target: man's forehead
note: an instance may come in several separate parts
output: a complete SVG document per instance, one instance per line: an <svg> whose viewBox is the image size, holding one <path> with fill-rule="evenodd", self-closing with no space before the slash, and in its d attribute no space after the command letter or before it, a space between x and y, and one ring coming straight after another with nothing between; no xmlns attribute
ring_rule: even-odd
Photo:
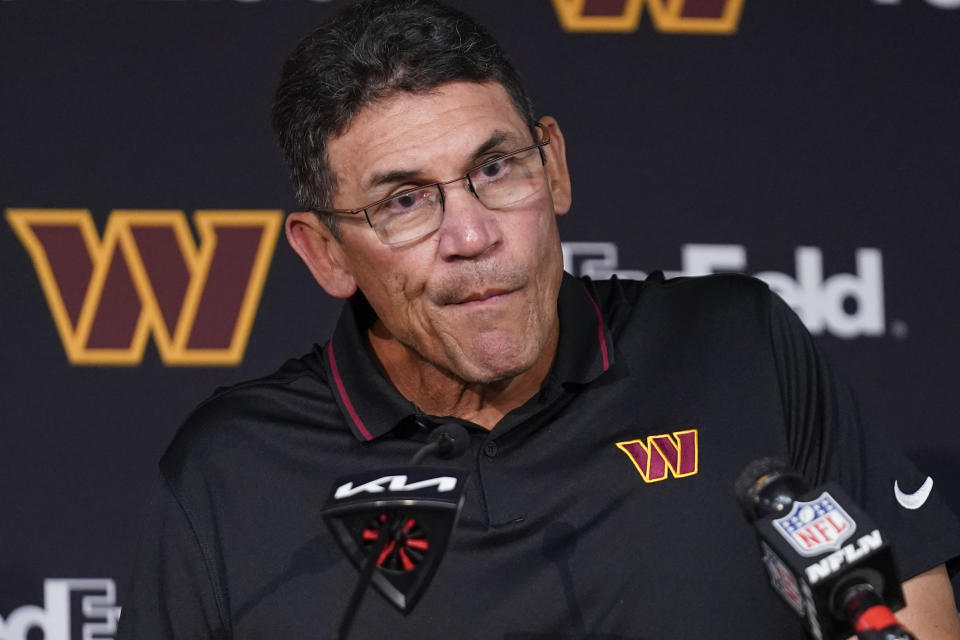
<svg viewBox="0 0 960 640"><path fill-rule="evenodd" d="M394 93L378 100L358 112L344 132L330 141L328 158L333 169L341 177L351 176L354 182L368 184L373 177L391 172L424 170L432 160L444 162L467 162L476 152L492 142L509 146L528 143L530 135L525 123L503 87L497 83L454 82L439 86L427 92L409 93Z"/></svg>
<svg viewBox="0 0 960 640"><path fill-rule="evenodd" d="M382 185L413 181L424 177L422 163L417 158L407 168L379 170L373 167L361 177L361 185L362 189L373 189ZM496 129L485 139L473 147L466 147L462 149L462 154L468 164L472 165L489 152L504 147L518 147L521 143L521 137L515 132Z"/></svg>

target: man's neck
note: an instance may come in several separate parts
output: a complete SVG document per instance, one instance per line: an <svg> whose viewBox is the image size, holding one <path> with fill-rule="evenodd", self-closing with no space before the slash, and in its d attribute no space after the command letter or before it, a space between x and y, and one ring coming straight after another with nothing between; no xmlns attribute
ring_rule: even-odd
<svg viewBox="0 0 960 640"><path fill-rule="evenodd" d="M377 320L368 332L369 342L375 355L391 384L405 397L426 413L438 416L450 416L466 420L490 430L510 411L522 405L538 392L551 367L558 343L559 329L556 325L539 357L532 367L516 376L489 384L467 382L425 360L414 350L400 343Z"/></svg>

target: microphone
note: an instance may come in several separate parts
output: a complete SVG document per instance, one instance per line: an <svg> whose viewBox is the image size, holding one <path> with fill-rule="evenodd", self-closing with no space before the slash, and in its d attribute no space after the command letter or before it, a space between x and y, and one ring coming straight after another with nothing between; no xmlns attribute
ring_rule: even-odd
<svg viewBox="0 0 960 640"><path fill-rule="evenodd" d="M423 458L432 453L441 459L449 459L458 457L464 453L469 446L469 435L464 427L457 423L445 423L433 429L428 437L428 444L418 450L410 460L411 465L419 464Z"/></svg>
<svg viewBox="0 0 960 640"><path fill-rule="evenodd" d="M756 529L772 586L803 621L811 635L818 640L843 640L854 634L861 640L915 640L900 624L891 612L904 606L903 594L893 561L891 546L868 516L833 482L811 491L806 480L785 462L775 458L762 458L749 463L735 482L737 499Z"/></svg>
<svg viewBox="0 0 960 640"><path fill-rule="evenodd" d="M387 600L405 614L411 611L428 585L438 567L463 504L467 473L460 470L414 466L430 454L444 460L463 455L469 446L469 435L464 427L456 423L447 423L432 429L427 443L414 454L408 467L376 470L348 475L335 480L322 513L327 525L347 556L360 571L360 576L343 616L337 638L345 639L368 584L372 584Z"/></svg>

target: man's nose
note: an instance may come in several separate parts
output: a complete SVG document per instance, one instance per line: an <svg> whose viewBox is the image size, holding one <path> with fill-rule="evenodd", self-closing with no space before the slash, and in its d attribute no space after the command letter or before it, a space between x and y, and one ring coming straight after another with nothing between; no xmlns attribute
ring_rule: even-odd
<svg viewBox="0 0 960 640"><path fill-rule="evenodd" d="M473 258L482 255L498 244L502 239L497 213L486 208L472 190L467 180L445 186L444 201L444 217L440 230L440 250L443 257L448 259L463 258Z"/></svg>

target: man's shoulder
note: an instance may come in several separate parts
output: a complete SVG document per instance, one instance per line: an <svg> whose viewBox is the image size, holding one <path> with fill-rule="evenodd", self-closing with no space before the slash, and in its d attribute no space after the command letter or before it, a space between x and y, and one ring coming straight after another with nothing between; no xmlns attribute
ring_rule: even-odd
<svg viewBox="0 0 960 640"><path fill-rule="evenodd" d="M600 300L619 298L635 302L646 294L670 294L675 298L693 295L700 300L703 293L729 300L729 296L749 296L766 295L770 292L768 285L755 277L736 273L722 273L698 276L682 276L668 277L661 271L653 271L643 280L614 277L607 279L592 279L585 276L581 278L590 288L598 294Z"/></svg>
<svg viewBox="0 0 960 640"><path fill-rule="evenodd" d="M680 319L707 321L740 318L766 319L773 295L766 283L753 277L740 274L716 274L692 277L665 277L661 271L655 271L643 280L622 279L615 277L605 280L583 279L604 315L616 326L643 319L676 322Z"/></svg>
<svg viewBox="0 0 960 640"><path fill-rule="evenodd" d="M205 465L243 456L243 450L257 448L271 439L302 429L342 429L342 418L327 382L320 358L321 351L319 347L305 356L289 360L274 373L258 378L219 388L190 414L178 431L161 460L161 471L169 478L178 476L186 466L198 463Z"/></svg>

